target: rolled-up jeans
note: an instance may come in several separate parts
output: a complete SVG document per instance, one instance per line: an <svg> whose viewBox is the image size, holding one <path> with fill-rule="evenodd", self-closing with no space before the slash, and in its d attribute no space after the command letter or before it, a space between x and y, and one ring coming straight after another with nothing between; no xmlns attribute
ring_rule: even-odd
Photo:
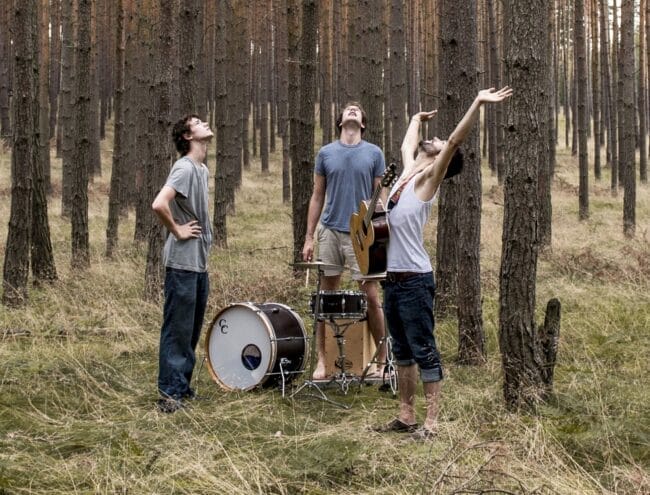
<svg viewBox="0 0 650 495"><path fill-rule="evenodd" d="M160 340L158 385L160 396L179 399L190 395L190 384L196 359L195 350L199 340L209 293L209 281L207 272L196 272L171 268L167 267L164 288L165 298L163 318Z"/></svg>
<svg viewBox="0 0 650 495"><path fill-rule="evenodd" d="M440 359L440 355L437 349L434 334L435 323L433 310L434 306L435 284L432 272L413 274L406 278L399 280L386 280L384 286L384 309L389 331L392 339L392 347L395 363L399 366L419 365L422 382L436 382L443 379L443 372Z"/></svg>

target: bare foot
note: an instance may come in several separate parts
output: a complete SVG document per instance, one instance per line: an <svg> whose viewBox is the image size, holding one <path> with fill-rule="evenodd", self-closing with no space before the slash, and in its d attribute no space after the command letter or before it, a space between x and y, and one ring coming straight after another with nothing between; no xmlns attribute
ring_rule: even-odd
<svg viewBox="0 0 650 495"><path fill-rule="evenodd" d="M326 374L325 367L324 363L323 363L319 361L314 371L312 378L315 380L321 380L326 379L327 375Z"/></svg>

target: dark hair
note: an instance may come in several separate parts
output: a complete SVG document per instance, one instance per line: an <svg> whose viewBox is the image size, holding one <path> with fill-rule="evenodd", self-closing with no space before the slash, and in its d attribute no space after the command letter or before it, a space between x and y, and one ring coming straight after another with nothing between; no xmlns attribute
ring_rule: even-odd
<svg viewBox="0 0 650 495"><path fill-rule="evenodd" d="M360 103L356 101L348 101L342 109L338 116L337 116L335 125L336 127L337 135L340 135L343 115L343 111L350 106L354 106L358 107L361 112L362 116L362 121L361 134L365 133L365 129L367 118L366 113Z"/></svg>
<svg viewBox="0 0 650 495"><path fill-rule="evenodd" d="M443 180L450 178L458 174L460 174L463 168L464 159L463 154L460 148L457 148L451 159L444 177Z"/></svg>
<svg viewBox="0 0 650 495"><path fill-rule="evenodd" d="M190 122L193 118L201 118L195 114L187 114L178 121L173 127L172 132L172 136L176 149L181 156L185 156L190 150L190 141L186 139L185 134L191 133Z"/></svg>

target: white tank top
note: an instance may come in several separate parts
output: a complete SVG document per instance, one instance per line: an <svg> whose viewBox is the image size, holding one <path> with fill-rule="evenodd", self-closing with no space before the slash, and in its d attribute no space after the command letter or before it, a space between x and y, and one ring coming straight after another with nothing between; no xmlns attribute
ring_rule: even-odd
<svg viewBox="0 0 650 495"><path fill-rule="evenodd" d="M422 201L416 195L414 189L415 179L411 178L402 191L398 202L387 214L390 231L387 255L387 271L400 272L412 272L425 273L433 271L429 256L425 249L423 235L425 226L437 193L428 201ZM393 195L399 186L396 184L391 191L389 197Z"/></svg>

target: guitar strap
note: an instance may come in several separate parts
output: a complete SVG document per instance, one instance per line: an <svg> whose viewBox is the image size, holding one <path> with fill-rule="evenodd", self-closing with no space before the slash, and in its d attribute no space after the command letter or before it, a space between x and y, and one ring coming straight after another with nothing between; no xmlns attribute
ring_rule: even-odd
<svg viewBox="0 0 650 495"><path fill-rule="evenodd" d="M406 179L389 199L387 207L387 211L391 210L395 207L399 200L402 192L406 186L414 176L418 174L422 170L419 170L411 175Z"/></svg>

